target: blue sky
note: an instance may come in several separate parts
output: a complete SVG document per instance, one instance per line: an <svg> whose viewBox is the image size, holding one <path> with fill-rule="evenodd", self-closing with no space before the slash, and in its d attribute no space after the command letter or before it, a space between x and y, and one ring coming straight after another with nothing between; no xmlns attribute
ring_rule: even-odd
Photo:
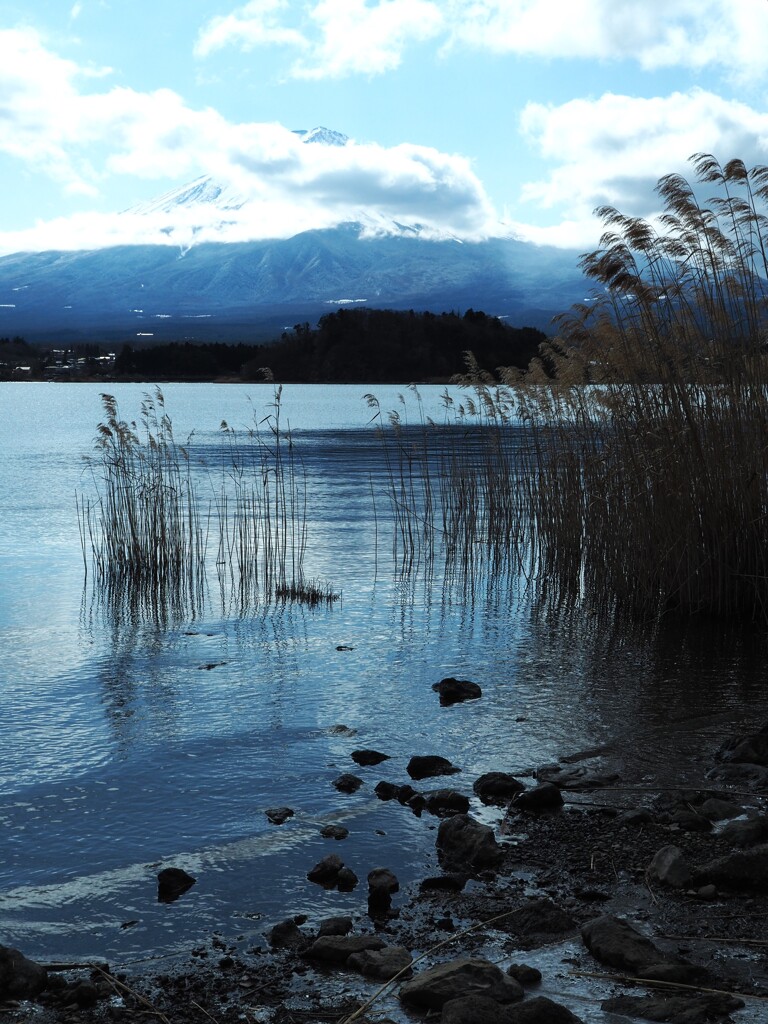
<svg viewBox="0 0 768 1024"><path fill-rule="evenodd" d="M584 249L595 246L600 232L592 211L604 202L646 217L656 212L653 184L668 171L688 171L687 158L696 151L712 152L723 162L738 155L749 165L768 162L768 0L409 0L229 0L14 0L0 4L0 252L152 241L184 245L194 226L197 238L277 237L357 218L375 232L396 222L422 225L423 231L471 239L500 234ZM123 212L201 175L210 175L246 202L227 218L198 212L169 225L167 214ZM342 132L352 140L344 147L305 145L291 131L320 125Z"/></svg>

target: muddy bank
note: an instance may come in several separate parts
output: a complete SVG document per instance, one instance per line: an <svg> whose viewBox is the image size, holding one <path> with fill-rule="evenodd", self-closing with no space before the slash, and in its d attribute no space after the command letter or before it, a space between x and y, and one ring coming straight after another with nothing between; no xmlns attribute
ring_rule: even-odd
<svg viewBox="0 0 768 1024"><path fill-rule="evenodd" d="M380 780L374 789L391 814L415 814L433 837L442 871L403 889L387 865L387 835L380 837L379 862L360 877L344 861L344 829L328 833L335 850L306 870L314 884L360 895L357 913L319 920L301 915L265 924L262 938L210 936L186 956L134 965L35 965L0 949L0 992L7 1021L202 1021L278 1023L384 1017L398 1021L430 1017L448 1024L559 1024L652 1020L686 1024L737 1021L753 1024L768 1019L768 816L768 731L756 723L751 731L705 750L699 788L659 790L649 778L640 786L621 777L619 756L611 750L585 751L511 777L503 768L471 780L438 754L415 754L401 780ZM194 878L168 874L158 880L158 899L194 899ZM356 750L350 737L350 760L374 773L387 758L381 751ZM290 808L264 809L275 829L291 817ZM482 699L472 688L449 686L444 692Z"/></svg>

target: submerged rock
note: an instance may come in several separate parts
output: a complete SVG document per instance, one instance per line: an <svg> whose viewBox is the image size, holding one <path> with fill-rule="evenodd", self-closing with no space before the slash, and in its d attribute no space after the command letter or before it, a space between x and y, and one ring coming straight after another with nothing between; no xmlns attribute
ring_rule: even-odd
<svg viewBox="0 0 768 1024"><path fill-rule="evenodd" d="M377 797L383 801L389 801L397 798L400 788L395 784L382 779L375 787L374 791Z"/></svg>
<svg viewBox="0 0 768 1024"><path fill-rule="evenodd" d="M630 996L624 995L604 1000L601 1004L601 1009L607 1012L641 1018L652 1021L682 1022L680 1024L712 1024L719 1021L723 1024L731 1020L730 1013L744 1007L744 1001L734 996L723 993L710 994Z"/></svg>
<svg viewBox="0 0 768 1024"><path fill-rule="evenodd" d="M302 915L298 918L291 918L278 923L267 934L268 943L274 949L287 949L300 950L306 947L313 939L302 932L298 925L306 920Z"/></svg>
<svg viewBox="0 0 768 1024"><path fill-rule="evenodd" d="M713 860L701 866L696 873L697 883L712 883L716 885L738 890L768 890L768 844L762 844L747 850L738 850Z"/></svg>
<svg viewBox="0 0 768 1024"><path fill-rule="evenodd" d="M758 732L741 736L735 737L727 741L721 746L716 755L717 759L726 762L744 763L768 767L768 722Z"/></svg>
<svg viewBox="0 0 768 1024"><path fill-rule="evenodd" d="M321 829L320 835L324 838L330 838L339 841L346 839L349 835L349 830L342 826L330 824Z"/></svg>
<svg viewBox="0 0 768 1024"><path fill-rule="evenodd" d="M467 813L471 805L468 797L454 790L448 789L439 789L425 794L426 808L431 814L440 817L447 817L459 813Z"/></svg>

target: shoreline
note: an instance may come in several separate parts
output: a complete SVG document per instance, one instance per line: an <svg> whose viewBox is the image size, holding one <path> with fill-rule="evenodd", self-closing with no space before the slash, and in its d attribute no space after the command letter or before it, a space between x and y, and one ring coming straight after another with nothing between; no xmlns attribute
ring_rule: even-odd
<svg viewBox="0 0 768 1024"><path fill-rule="evenodd" d="M508 1024L551 1024L607 1020L599 1006L612 998L622 1019L757 1022L765 1019L768 985L763 921L768 913L768 822L768 734L756 731L725 744L712 756L710 778L702 772L701 789L668 790L649 782L640 786L617 778L609 751L587 751L522 775L474 779L473 794L498 815L493 830L465 811L465 785L453 790L447 769L377 793L398 814L416 814L435 834L442 874L399 891L398 883L381 870L358 882L360 911L349 918L288 918L266 930L266 946L212 936L185 954L148 962L140 968L51 970L48 989L6 1016L8 1021L137 1021L151 1015L170 1024L210 1019L220 1024L269 1024L349 1018L396 970L405 972L370 1008L410 1021L431 1006L446 1024L488 1019L487 991L496 997L498 1016ZM415 977L428 980L433 964L485 961L498 973L492 986L461 976L462 1008L406 982L411 957ZM339 888L345 845L340 837L320 885ZM608 941L589 935L599 928L614 930ZM618 920L636 934L615 934ZM387 863L386 837L381 844L382 869Z"/></svg>

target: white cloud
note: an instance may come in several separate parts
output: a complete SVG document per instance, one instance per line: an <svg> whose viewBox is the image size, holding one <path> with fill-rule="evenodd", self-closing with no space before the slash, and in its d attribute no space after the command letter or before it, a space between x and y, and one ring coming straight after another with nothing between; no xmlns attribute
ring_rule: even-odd
<svg viewBox="0 0 768 1024"><path fill-rule="evenodd" d="M316 0L308 5L290 4L283 0L253 0L226 16L213 19L201 31L196 51L201 57L230 44L247 49L272 42L297 47L303 52L290 71L297 77L338 77L348 74L377 74L397 67L409 42L438 39L445 48L469 48L540 57L634 61L646 69L665 67L710 68L722 69L735 78L760 79L766 76L765 54L768 49L768 6L764 0L675 0L640 4L635 0L571 0L553 5L552 0L395 0Z"/></svg>
<svg viewBox="0 0 768 1024"><path fill-rule="evenodd" d="M45 174L67 191L95 194L109 175L121 174L166 182L208 175L237 190L249 201L235 219L223 225L219 216L198 212L191 218L180 217L176 232L168 233L168 217L158 222L125 214L118 219L85 213L71 220L39 224L25 235L3 235L0 245L5 253L14 248L85 247L131 241L188 241L193 237L237 239L288 236L302 230L359 219L375 228L394 221L419 222L428 231L479 237L491 231L495 214L467 159L425 147L403 145L387 148L375 145L329 146L303 143L297 135L279 124L231 123L213 109L191 109L176 92L166 89L145 93L122 87L96 91L92 75L87 81L90 91L81 91L82 69L46 51L33 32L0 33L0 44L7 57L0 66L0 115L7 129L0 136L0 150L36 172Z"/></svg>
<svg viewBox="0 0 768 1024"><path fill-rule="evenodd" d="M379 0L371 6L364 0L320 0L304 10L283 0L252 0L229 15L212 19L200 32L195 51L201 57L230 44L248 50L260 45L281 44L297 48L303 54L292 66L291 73L298 78L341 77L348 74L376 74L392 70L400 64L404 50L409 43L433 38L442 30L443 18L440 6L432 0ZM292 24L278 22L278 12L294 19Z"/></svg>
<svg viewBox="0 0 768 1024"><path fill-rule="evenodd" d="M252 0L229 15L214 17L200 34L195 49L198 56L207 56L210 52L234 43L247 51L258 46L275 44L302 47L306 45L306 41L302 34L296 29L280 26L277 13L290 8L287 0Z"/></svg>
<svg viewBox="0 0 768 1024"><path fill-rule="evenodd" d="M554 168L546 178L526 184L522 197L541 208L563 213L563 223L548 229L519 230L538 241L593 245L600 230L592 211L599 205L613 205L628 214L651 218L661 206L653 190L660 176L675 171L691 177L690 156L697 152L711 152L723 163L736 156L750 166L768 161L768 114L737 101L728 101L706 90L696 89L660 98L645 99L608 93L595 100L576 99L554 107L531 102L523 111L520 128Z"/></svg>

